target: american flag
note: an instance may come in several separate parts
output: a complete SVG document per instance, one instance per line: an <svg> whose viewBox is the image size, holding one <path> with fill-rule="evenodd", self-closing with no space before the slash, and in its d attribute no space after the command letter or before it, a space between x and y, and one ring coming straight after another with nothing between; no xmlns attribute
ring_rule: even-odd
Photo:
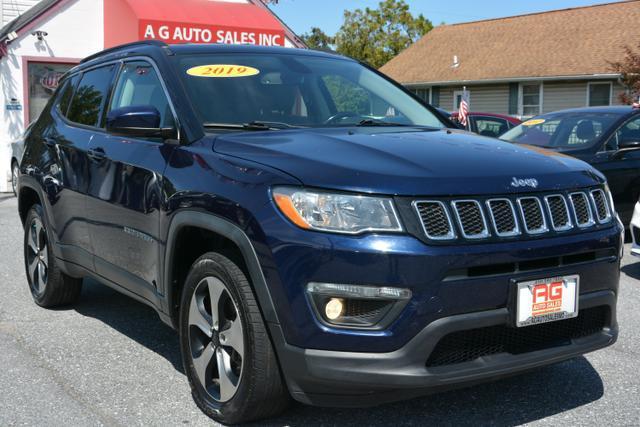
<svg viewBox="0 0 640 427"><path fill-rule="evenodd" d="M469 92L464 88L462 95L460 104L459 106L458 119L461 124L466 127L468 123L469 107Z"/></svg>

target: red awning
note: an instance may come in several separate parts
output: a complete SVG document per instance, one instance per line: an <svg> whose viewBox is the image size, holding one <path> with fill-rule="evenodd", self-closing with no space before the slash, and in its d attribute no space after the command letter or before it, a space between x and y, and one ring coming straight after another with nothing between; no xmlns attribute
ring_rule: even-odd
<svg viewBox="0 0 640 427"><path fill-rule="evenodd" d="M250 4L208 0L109 0L104 2L105 14L105 47L111 47L120 44L143 39L155 39L173 43L232 43L270 45L284 45L285 30L279 20L266 9Z"/></svg>

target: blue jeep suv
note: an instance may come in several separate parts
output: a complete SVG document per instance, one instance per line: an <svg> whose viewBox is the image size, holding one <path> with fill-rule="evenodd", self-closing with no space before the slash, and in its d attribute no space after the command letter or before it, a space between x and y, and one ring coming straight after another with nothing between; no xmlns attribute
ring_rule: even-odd
<svg viewBox="0 0 640 427"><path fill-rule="evenodd" d="M47 308L71 303L79 297L83 278L91 277L156 309L162 320L178 330L185 371L197 406L220 422L235 423L272 416L283 410L291 399L322 406L365 406L411 397L432 391L501 377L570 358L613 344L617 337L616 306L623 229L618 219L603 175L579 160L540 149L522 147L460 131L396 83L363 64L333 54L293 49L211 45L169 45L148 41L117 47L89 57L66 75L43 113L28 131L18 181L19 213L24 225L24 257L29 286L36 304Z"/></svg>

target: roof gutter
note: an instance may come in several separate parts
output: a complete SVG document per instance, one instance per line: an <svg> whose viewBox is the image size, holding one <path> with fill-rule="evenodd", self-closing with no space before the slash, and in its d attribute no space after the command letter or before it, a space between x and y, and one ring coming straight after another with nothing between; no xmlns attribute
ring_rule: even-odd
<svg viewBox="0 0 640 427"><path fill-rule="evenodd" d="M248 0L249 3L267 10L271 14L278 20L283 27L286 35L292 42L297 48L308 49L308 47L293 31L276 13L267 6L263 0Z"/></svg>
<svg viewBox="0 0 640 427"><path fill-rule="evenodd" d="M402 82L403 86L410 87L438 86L457 85L466 85L489 84L503 83L522 82L530 82L549 81L560 80L564 81L579 80L605 80L618 79L621 75L618 73L605 73L601 74L595 74L573 75L564 76L560 75L556 76L532 77L509 77L493 79L469 80L428 81L420 82Z"/></svg>
<svg viewBox="0 0 640 427"><path fill-rule="evenodd" d="M76 0L56 0L47 7L39 11L39 12L23 22L17 27L13 28L9 31L4 31L22 17L21 16L19 16L0 29L0 33L5 32L0 38L0 59L7 54L9 45L16 39L26 33L28 33L44 19L58 11L67 4ZM22 15L23 18L28 12L39 5L37 4ZM17 36L12 38L9 36L12 34L17 34Z"/></svg>

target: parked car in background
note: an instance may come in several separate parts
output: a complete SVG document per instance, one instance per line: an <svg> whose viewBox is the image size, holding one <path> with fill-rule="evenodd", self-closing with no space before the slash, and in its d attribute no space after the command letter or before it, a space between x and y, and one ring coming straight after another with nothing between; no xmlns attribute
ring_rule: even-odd
<svg viewBox="0 0 640 427"><path fill-rule="evenodd" d="M525 122L501 136L501 139L515 143L535 146L559 152L576 157L589 163L602 172L607 178L618 213L625 226L629 225L636 202L640 194L640 109L624 106L592 107L559 111L539 116Z"/></svg>
<svg viewBox="0 0 640 427"><path fill-rule="evenodd" d="M494 137L499 137L509 130L521 123L521 120L510 116L492 113L474 112L470 112L468 123L466 129L483 136ZM450 114L450 118L454 123L459 124L458 118L459 114L457 111ZM460 125L462 128L466 128L464 126Z"/></svg>
<svg viewBox="0 0 640 427"><path fill-rule="evenodd" d="M25 135L30 131L31 125L29 125L21 137L17 140L11 144L11 151L12 153L10 162L11 178L11 187L14 195L17 195L17 182L19 174L19 164L23 154L24 148Z"/></svg>
<svg viewBox="0 0 640 427"><path fill-rule="evenodd" d="M630 226L630 230L632 238L632 247L631 252L633 255L640 256L640 198L635 206L634 212Z"/></svg>

